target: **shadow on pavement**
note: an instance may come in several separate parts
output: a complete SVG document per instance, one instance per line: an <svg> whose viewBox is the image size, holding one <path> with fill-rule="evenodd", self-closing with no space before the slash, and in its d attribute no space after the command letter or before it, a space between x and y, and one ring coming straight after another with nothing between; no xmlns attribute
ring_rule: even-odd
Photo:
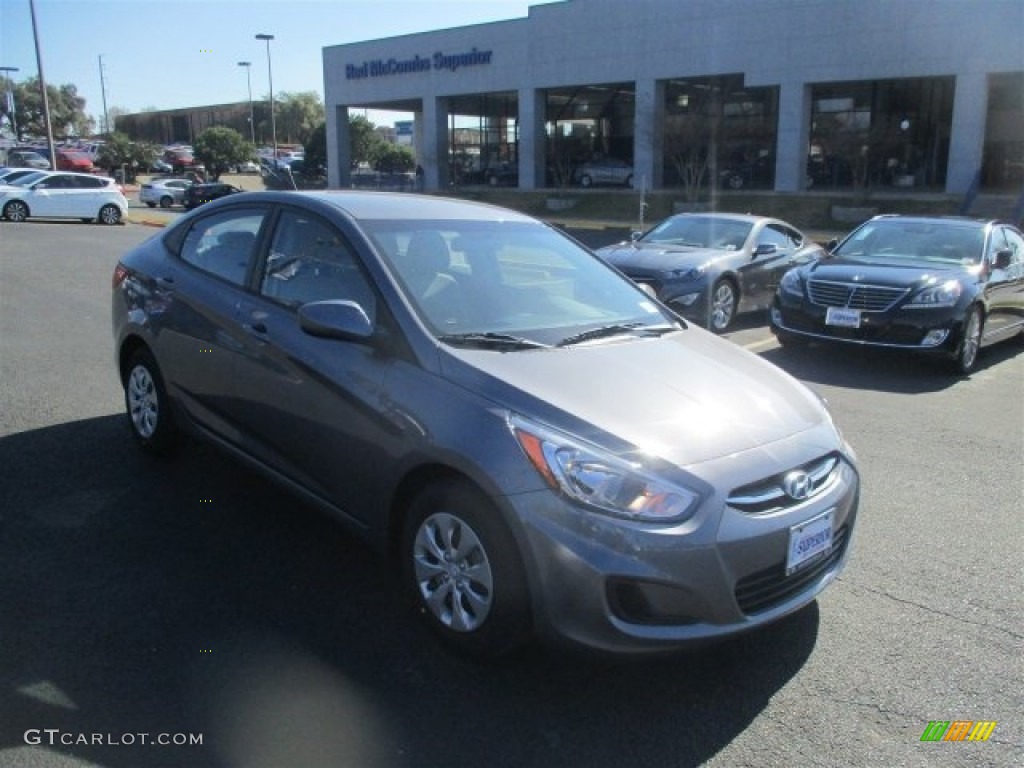
<svg viewBox="0 0 1024 768"><path fill-rule="evenodd" d="M441 650L400 603L384 562L332 522L210 448L190 444L176 460L160 463L137 452L120 417L108 416L0 438L4 507L0 517L0 752L35 765L41 751L102 766L380 766L554 766L694 765L706 761L737 737L801 668L815 647L819 618L816 604L762 631L702 651L640 660L614 661L565 650L536 649L498 663L469 662ZM202 746L142 746L137 734L202 734ZM59 729L56 744L27 747L23 735L27 729ZM61 735L107 735L123 744L60 744ZM123 734L134 734L134 745L124 746Z"/></svg>

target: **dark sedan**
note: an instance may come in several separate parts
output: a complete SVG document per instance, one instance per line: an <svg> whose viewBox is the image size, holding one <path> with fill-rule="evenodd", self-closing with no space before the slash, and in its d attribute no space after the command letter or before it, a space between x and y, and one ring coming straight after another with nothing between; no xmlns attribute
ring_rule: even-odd
<svg viewBox="0 0 1024 768"><path fill-rule="evenodd" d="M184 208L189 209L219 198L245 191L240 188L229 184L216 182L217 183L207 183L195 184L184 191Z"/></svg>
<svg viewBox="0 0 1024 768"><path fill-rule="evenodd" d="M879 216L863 224L834 248L829 256L785 274L771 313L772 330L783 345L819 341L832 341L924 352L949 357L959 373L969 372L975 365L980 348L1024 332L1024 238L1016 227L997 222L948 217Z"/></svg>
<svg viewBox="0 0 1024 768"><path fill-rule="evenodd" d="M793 266L806 263L824 254L823 249L790 224L771 218L748 215L711 213L707 214L681 214L668 218L640 237L598 250L598 254L679 314L719 333L727 330L739 312L768 309L781 276Z"/></svg>

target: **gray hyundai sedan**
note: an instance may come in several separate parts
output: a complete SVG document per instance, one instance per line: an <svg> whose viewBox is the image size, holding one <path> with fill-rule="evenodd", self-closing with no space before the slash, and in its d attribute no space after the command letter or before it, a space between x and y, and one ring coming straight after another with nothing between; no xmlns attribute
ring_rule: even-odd
<svg viewBox="0 0 1024 768"><path fill-rule="evenodd" d="M656 651L721 638L772 622L812 602L846 565L857 510L859 481L854 455L817 396L773 365L672 315L631 282L557 229L514 211L440 197L366 192L260 192L235 195L203 206L125 255L114 271L112 307L116 358L132 434L144 451L170 454L185 434L214 443L341 520L393 559L416 610L450 647L480 656L508 652L535 637L560 638L612 652Z"/></svg>

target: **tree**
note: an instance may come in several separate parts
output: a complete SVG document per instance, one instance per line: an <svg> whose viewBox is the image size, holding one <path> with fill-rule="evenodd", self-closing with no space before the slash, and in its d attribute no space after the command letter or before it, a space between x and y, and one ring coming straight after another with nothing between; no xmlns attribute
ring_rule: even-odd
<svg viewBox="0 0 1024 768"><path fill-rule="evenodd" d="M371 164L377 147L384 141L376 131L376 126L366 117L362 115L349 115L349 122L351 157L351 161L353 168L362 163Z"/></svg>
<svg viewBox="0 0 1024 768"><path fill-rule="evenodd" d="M88 136L92 134L94 120L85 113L85 99L78 96L76 86L68 84L57 87L48 84L47 91L52 130L55 136ZM47 134L43 110L42 96L38 78L32 76L14 87L15 115L19 138L29 135L40 137Z"/></svg>
<svg viewBox="0 0 1024 768"><path fill-rule="evenodd" d="M193 143L193 154L205 167L212 180L218 180L221 175L237 165L255 157L255 148L236 130L221 126L214 126L203 131Z"/></svg>
<svg viewBox="0 0 1024 768"><path fill-rule="evenodd" d="M276 123L278 139L280 143L305 145L316 127L325 121L324 108L316 92L300 92L298 93L282 93L276 101Z"/></svg>
<svg viewBox="0 0 1024 768"><path fill-rule="evenodd" d="M408 148L393 144L382 142L376 148L372 162L373 169L385 173L400 173L412 171L415 166L415 158L413 154Z"/></svg>
<svg viewBox="0 0 1024 768"><path fill-rule="evenodd" d="M664 141L665 153L672 163L684 188L685 198L690 202L696 202L706 180L710 183L713 195L717 174L718 146L721 132L722 116L721 84L714 78L709 83L693 89L687 93L686 106L677 113L666 115Z"/></svg>
<svg viewBox="0 0 1024 768"><path fill-rule="evenodd" d="M309 173L319 175L327 163L326 142L326 124L321 122L313 131L310 137L304 144L304 165Z"/></svg>
<svg viewBox="0 0 1024 768"><path fill-rule="evenodd" d="M139 169L148 169L158 154L158 150L155 146L143 143L132 142L126 134L120 133L113 133L107 140L101 148L97 157L97 164L108 171L112 175L117 171L124 168L126 172L126 181L133 181Z"/></svg>

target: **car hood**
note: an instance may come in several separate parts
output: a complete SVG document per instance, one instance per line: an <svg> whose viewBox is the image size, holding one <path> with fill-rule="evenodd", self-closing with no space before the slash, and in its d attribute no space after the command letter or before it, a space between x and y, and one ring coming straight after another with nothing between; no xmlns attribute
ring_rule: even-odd
<svg viewBox="0 0 1024 768"><path fill-rule="evenodd" d="M683 467L761 447L822 424L830 418L817 396L782 370L737 346L694 326L659 338L624 337L573 347L507 352L449 349L442 353L442 374L454 383L508 409L622 453L644 451Z"/></svg>
<svg viewBox="0 0 1024 768"><path fill-rule="evenodd" d="M829 257L815 261L805 269L807 278L902 288L926 285L952 279L976 279L981 270L980 265L949 265L921 260L909 260L904 258L885 260L876 257L869 261L838 257Z"/></svg>
<svg viewBox="0 0 1024 768"><path fill-rule="evenodd" d="M734 252L661 243L625 243L600 249L597 253L609 263L623 271L635 270L649 273L662 272L697 267L708 263Z"/></svg>

